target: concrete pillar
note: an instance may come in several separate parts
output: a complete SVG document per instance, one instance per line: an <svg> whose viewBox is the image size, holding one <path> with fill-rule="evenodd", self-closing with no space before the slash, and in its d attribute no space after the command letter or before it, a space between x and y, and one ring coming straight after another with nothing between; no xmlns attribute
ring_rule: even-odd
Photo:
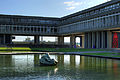
<svg viewBox="0 0 120 80"><path fill-rule="evenodd" d="M5 44L12 44L12 35L5 35Z"/></svg>
<svg viewBox="0 0 120 80"><path fill-rule="evenodd" d="M85 43L84 39L85 40L83 35L82 38L82 48L84 48L84 41Z"/></svg>
<svg viewBox="0 0 120 80"><path fill-rule="evenodd" d="M5 44L6 39L4 34L3 36L3 44Z"/></svg>
<svg viewBox="0 0 120 80"><path fill-rule="evenodd" d="M70 47L74 47L76 44L75 39L75 35L71 35L70 40Z"/></svg>
<svg viewBox="0 0 120 80"><path fill-rule="evenodd" d="M8 35L2 34L0 36L0 44L12 44L12 35Z"/></svg>
<svg viewBox="0 0 120 80"><path fill-rule="evenodd" d="M100 48L100 38L99 34L101 33L97 32L96 35L96 39L97 37L96 42L96 48Z"/></svg>
<svg viewBox="0 0 120 80"><path fill-rule="evenodd" d="M102 33L101 37L102 39L102 43L101 41L102 48L105 48L105 32L104 31L100 32Z"/></svg>
<svg viewBox="0 0 120 80"><path fill-rule="evenodd" d="M58 45L64 45L64 36L58 36Z"/></svg>
<svg viewBox="0 0 120 80"><path fill-rule="evenodd" d="M43 36L41 36L41 43L43 43Z"/></svg>
<svg viewBox="0 0 120 80"><path fill-rule="evenodd" d="M88 48L92 48L92 35L90 31L88 34Z"/></svg>
<svg viewBox="0 0 120 80"><path fill-rule="evenodd" d="M84 36L80 36L80 47L83 48L84 48Z"/></svg>
<svg viewBox="0 0 120 80"><path fill-rule="evenodd" d="M2 35L1 38L2 43L0 44L12 44L12 35Z"/></svg>
<svg viewBox="0 0 120 80"><path fill-rule="evenodd" d="M86 41L84 42L85 48L88 48L88 33L85 33L84 40Z"/></svg>
<svg viewBox="0 0 120 80"><path fill-rule="evenodd" d="M112 32L108 31L107 32L107 48L112 48Z"/></svg>
<svg viewBox="0 0 120 80"><path fill-rule="evenodd" d="M95 48L95 32L92 32L92 48Z"/></svg>
<svg viewBox="0 0 120 80"><path fill-rule="evenodd" d="M118 24L120 24L120 16L119 14L119 19Z"/></svg>
<svg viewBox="0 0 120 80"><path fill-rule="evenodd" d="M80 36L80 47L82 47L82 36Z"/></svg>
<svg viewBox="0 0 120 80"><path fill-rule="evenodd" d="M90 48L90 33L88 33L88 42L87 40L88 45L87 48Z"/></svg>
<svg viewBox="0 0 120 80"><path fill-rule="evenodd" d="M39 44L40 43L39 38L39 36L37 35L35 36L34 37L34 44Z"/></svg>

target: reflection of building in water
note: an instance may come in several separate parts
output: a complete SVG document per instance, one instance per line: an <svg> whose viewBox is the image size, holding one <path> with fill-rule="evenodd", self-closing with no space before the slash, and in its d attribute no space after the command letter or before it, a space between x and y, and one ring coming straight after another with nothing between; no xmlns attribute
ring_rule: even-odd
<svg viewBox="0 0 120 80"><path fill-rule="evenodd" d="M0 67L5 67L3 66L10 67L12 66L12 55L0 55Z"/></svg>
<svg viewBox="0 0 120 80"><path fill-rule="evenodd" d="M57 55L57 59L59 63L59 64L63 64L64 66L64 55Z"/></svg>
<svg viewBox="0 0 120 80"><path fill-rule="evenodd" d="M109 59L101 58L92 57L88 57L77 55L49 55L57 59L59 62L57 66L44 67L38 66L33 66L38 62L41 55L36 54L34 55L0 55L0 76L5 74L5 73L9 75L7 76L11 76L11 74L16 76L23 75L21 76L35 75L39 75L39 77L43 77L44 76L49 78L50 80L51 78L51 76L60 75L65 73L69 77L75 77L70 75L74 75L74 71L76 75L77 74L81 74L82 72L86 72L84 73L89 72L89 71L94 74L88 74L88 76L91 75L95 74L94 73L98 76L100 75L101 76L105 74L105 75L109 76L113 75L112 76L118 77L120 73L119 70L120 65L118 60ZM67 74L71 72L72 74ZM73 74L72 71L71 70L73 70Z"/></svg>
<svg viewBox="0 0 120 80"><path fill-rule="evenodd" d="M38 65L39 63L39 57L40 55L39 54L35 54L34 57L34 65Z"/></svg>
<svg viewBox="0 0 120 80"><path fill-rule="evenodd" d="M70 66L75 66L76 65L75 62L76 64L75 59L75 55L70 55Z"/></svg>
<svg viewBox="0 0 120 80"><path fill-rule="evenodd" d="M80 55L76 55L75 57L75 61L76 67L78 66L79 68L80 64L80 57L81 59Z"/></svg>
<svg viewBox="0 0 120 80"><path fill-rule="evenodd" d="M57 57L57 61L58 60L60 64L72 66L76 67L74 66L79 66L80 64L80 55L58 55Z"/></svg>
<svg viewBox="0 0 120 80"><path fill-rule="evenodd" d="M64 64L70 65L70 55L64 55Z"/></svg>
<svg viewBox="0 0 120 80"><path fill-rule="evenodd" d="M83 68L84 68L85 62L85 58L84 60L85 57L84 56L80 56L80 67Z"/></svg>
<svg viewBox="0 0 120 80"><path fill-rule="evenodd" d="M95 57L87 57L81 56L80 60L81 58L80 63L80 67L86 69L96 69L96 71L109 71L111 71L106 69L114 69L114 64L112 59L99 58ZM109 73L110 72L108 72L108 73Z"/></svg>
<svg viewBox="0 0 120 80"><path fill-rule="evenodd" d="M12 55L12 58L14 65L15 70L14 68L15 72L31 72L33 70L34 64L34 56L32 55Z"/></svg>

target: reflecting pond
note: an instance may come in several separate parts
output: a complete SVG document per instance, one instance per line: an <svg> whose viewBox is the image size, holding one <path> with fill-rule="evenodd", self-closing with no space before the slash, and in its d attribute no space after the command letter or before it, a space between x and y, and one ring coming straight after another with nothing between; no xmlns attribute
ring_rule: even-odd
<svg viewBox="0 0 120 80"><path fill-rule="evenodd" d="M32 54L30 55L0 55L0 79L3 80L120 80L120 60L108 59L102 58L88 57L77 55L50 55L51 58L54 58L58 60L60 62L55 66L46 66L48 67L43 66L39 66L39 59L41 58L41 54Z"/></svg>

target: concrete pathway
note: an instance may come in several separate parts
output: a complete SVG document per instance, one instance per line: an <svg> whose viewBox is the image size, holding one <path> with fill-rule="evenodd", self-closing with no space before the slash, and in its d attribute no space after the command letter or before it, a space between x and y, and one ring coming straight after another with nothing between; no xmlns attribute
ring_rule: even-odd
<svg viewBox="0 0 120 80"><path fill-rule="evenodd" d="M86 53L112 53L114 51L85 51L81 52L2 52L4 53L0 52L1 55L5 54L3 55L8 54L42 54L46 53L55 54L77 54L75 55Z"/></svg>

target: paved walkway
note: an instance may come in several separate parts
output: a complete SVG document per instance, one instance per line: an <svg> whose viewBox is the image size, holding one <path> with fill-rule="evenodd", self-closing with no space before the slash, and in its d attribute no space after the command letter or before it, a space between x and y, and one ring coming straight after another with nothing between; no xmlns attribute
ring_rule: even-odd
<svg viewBox="0 0 120 80"><path fill-rule="evenodd" d="M4 53L0 52L0 54L4 55L2 54L42 54L46 53L55 54L75 54L79 55L77 54L90 53L112 53L114 51L85 51L81 52L2 52Z"/></svg>

